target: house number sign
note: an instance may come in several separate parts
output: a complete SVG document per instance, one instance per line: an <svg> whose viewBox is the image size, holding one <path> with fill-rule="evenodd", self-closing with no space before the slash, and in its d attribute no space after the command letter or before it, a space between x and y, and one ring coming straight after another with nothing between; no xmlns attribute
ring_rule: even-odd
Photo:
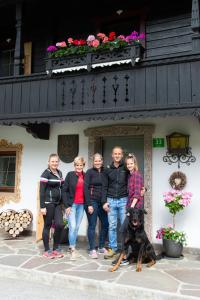
<svg viewBox="0 0 200 300"><path fill-rule="evenodd" d="M164 146L164 138L153 138L153 148L163 148Z"/></svg>

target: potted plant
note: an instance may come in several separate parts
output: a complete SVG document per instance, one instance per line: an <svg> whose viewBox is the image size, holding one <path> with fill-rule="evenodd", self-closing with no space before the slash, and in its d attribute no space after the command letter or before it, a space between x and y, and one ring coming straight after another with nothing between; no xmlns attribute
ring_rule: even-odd
<svg viewBox="0 0 200 300"><path fill-rule="evenodd" d="M130 62L133 65L141 59L143 52L143 48L141 44L141 40L143 40L145 36L144 33L139 34L134 30L130 35L126 36L122 35L117 36L115 32L111 32L107 35L103 33L99 33L95 36L90 34L87 39L75 39L70 37L63 41L57 43L53 45L48 46L47 51L48 55L46 68L49 73L51 72L56 73L67 71L71 71L75 70L86 69L89 71L93 68L99 67L110 66L114 64L125 64Z"/></svg>
<svg viewBox="0 0 200 300"><path fill-rule="evenodd" d="M181 256L183 248L183 245L186 245L186 235L184 232L176 230L175 217L177 213L185 208L191 201L192 193L174 189L172 190L167 192L163 194L164 198L165 205L169 210L169 211L172 215L172 219L173 223L171 226L171 224L161 227L158 231L157 229L157 234L156 238L164 240L163 241L163 248L166 256L173 257L177 258Z"/></svg>
<svg viewBox="0 0 200 300"><path fill-rule="evenodd" d="M60 243L63 244L67 244L68 246L68 223L66 217L64 217L63 220L64 226L62 230L61 235Z"/></svg>

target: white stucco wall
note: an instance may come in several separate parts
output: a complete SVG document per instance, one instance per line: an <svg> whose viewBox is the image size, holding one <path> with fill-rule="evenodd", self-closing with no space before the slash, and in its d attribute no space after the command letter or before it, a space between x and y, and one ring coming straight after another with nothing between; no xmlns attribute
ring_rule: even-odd
<svg viewBox="0 0 200 300"><path fill-rule="evenodd" d="M155 125L155 132L153 137L163 137L175 131L185 133L190 135L190 144L193 154L196 158L196 162L189 166L181 165L180 171L186 174L188 183L185 190L193 192L192 203L182 212L178 214L176 219L177 229L184 230L188 236L188 246L200 248L200 241L198 233L200 226L200 220L199 213L200 209L199 188L199 179L200 143L199 132L200 126L197 120L191 117L178 118L170 117L171 118L137 119L125 121L84 122L64 123L58 123L51 125L50 139L47 141L35 139L22 128L17 126L0 126L0 139L6 139L10 142L15 143L22 143L24 146L22 158L21 179L21 201L18 203L11 202L0 208L0 211L11 208L17 210L24 208L30 209L33 213L34 217L33 229L36 230L36 216L37 210L36 203L37 185L40 175L47 165L47 160L50 153L57 152L57 136L60 134L79 134L79 155L84 156L87 161L88 155L88 139L84 134L83 130L89 127L103 126L111 124L129 123L134 124L144 124L146 123ZM152 175L153 182L152 187L153 228L153 242L158 242L155 237L157 229L162 225L171 223L171 217L164 205L162 194L170 189L168 179L173 172L178 170L177 164L169 165L163 162L163 157L166 152L166 148L153 148ZM68 171L73 170L73 164L67 164L60 162L60 168L65 176ZM80 231L80 235L86 235L87 222L85 216Z"/></svg>

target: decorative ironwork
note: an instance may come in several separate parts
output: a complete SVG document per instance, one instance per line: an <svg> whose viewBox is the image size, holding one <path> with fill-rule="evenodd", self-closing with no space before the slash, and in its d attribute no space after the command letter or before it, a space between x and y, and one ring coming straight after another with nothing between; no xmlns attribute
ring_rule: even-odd
<svg viewBox="0 0 200 300"><path fill-rule="evenodd" d="M128 84L129 76L128 75L124 75L126 76L124 77L126 82L125 85L125 91L126 97L125 98L125 102L128 102L129 100L128 95L129 89L128 88Z"/></svg>
<svg viewBox="0 0 200 300"><path fill-rule="evenodd" d="M180 163L185 164L189 166L190 164L196 161L196 158L192 155L191 148L189 147L187 152L185 153L171 153L167 151L165 156L163 157L163 161L166 162L170 165L174 163L178 163L178 168L180 168Z"/></svg>
<svg viewBox="0 0 200 300"><path fill-rule="evenodd" d="M117 100L117 92L119 88L119 84L117 84L118 77L115 75L113 78L115 82L112 86L112 87L114 91L114 98L113 100L116 104Z"/></svg>

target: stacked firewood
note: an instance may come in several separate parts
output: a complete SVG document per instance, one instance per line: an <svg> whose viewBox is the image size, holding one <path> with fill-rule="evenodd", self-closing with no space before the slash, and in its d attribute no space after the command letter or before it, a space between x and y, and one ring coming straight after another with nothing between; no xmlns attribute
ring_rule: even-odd
<svg viewBox="0 0 200 300"><path fill-rule="evenodd" d="M4 229L7 232L13 237L17 237L22 232L26 229L31 225L33 217L32 212L27 209L23 209L17 212L13 210L8 210L0 212L0 228Z"/></svg>

